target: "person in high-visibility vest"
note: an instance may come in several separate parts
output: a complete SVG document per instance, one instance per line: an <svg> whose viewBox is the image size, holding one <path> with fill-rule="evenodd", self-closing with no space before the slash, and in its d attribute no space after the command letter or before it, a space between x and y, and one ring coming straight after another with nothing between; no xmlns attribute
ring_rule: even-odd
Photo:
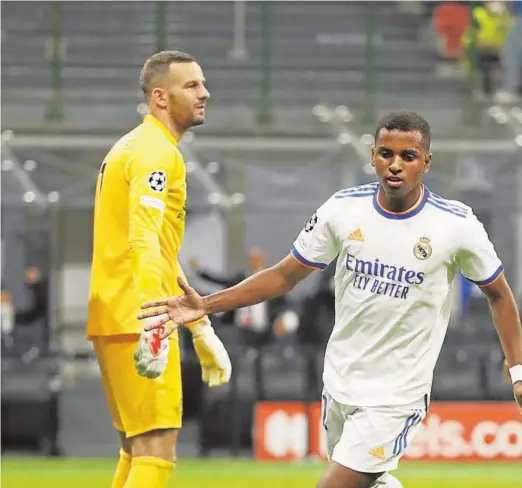
<svg viewBox="0 0 522 488"><path fill-rule="evenodd" d="M484 94L489 97L493 92L493 79L494 71L500 67L500 54L509 33L513 20L511 15L503 2L493 1L488 1L482 6L473 7L472 14L474 23L467 30L462 39L465 54L464 65L467 69L471 69L473 61L471 58L472 46L476 48L476 65L481 73L481 87Z"/></svg>
<svg viewBox="0 0 522 488"><path fill-rule="evenodd" d="M496 101L500 103L513 103L517 101L522 93L522 0L514 0L512 3L512 9L514 20L505 45L502 52L502 64L504 72L502 89L496 95Z"/></svg>

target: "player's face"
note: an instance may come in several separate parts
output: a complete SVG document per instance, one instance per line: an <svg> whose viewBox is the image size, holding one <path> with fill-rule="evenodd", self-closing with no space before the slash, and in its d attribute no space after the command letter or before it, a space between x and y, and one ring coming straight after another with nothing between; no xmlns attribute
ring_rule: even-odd
<svg viewBox="0 0 522 488"><path fill-rule="evenodd" d="M428 172L431 162L431 155L425 145L421 133L417 131L406 132L395 130L389 131L384 129L380 131L375 145L372 149L372 165L374 166L382 187L387 196L391 198L402 198L414 191L421 185L424 174Z"/></svg>
<svg viewBox="0 0 522 488"><path fill-rule="evenodd" d="M187 63L173 63L170 68L171 74L167 91L168 112L175 125L185 130L191 127L203 124L205 119L205 105L210 95L205 85L205 79L201 67L195 62Z"/></svg>

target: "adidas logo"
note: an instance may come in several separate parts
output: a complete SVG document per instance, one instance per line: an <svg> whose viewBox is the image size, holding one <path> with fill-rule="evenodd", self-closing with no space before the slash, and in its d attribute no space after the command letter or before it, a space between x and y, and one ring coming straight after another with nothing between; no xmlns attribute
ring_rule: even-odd
<svg viewBox="0 0 522 488"><path fill-rule="evenodd" d="M365 242L363 241L365 240L362 233L360 229L358 228L349 235L347 239L349 240L353 240L361 242Z"/></svg>
<svg viewBox="0 0 522 488"><path fill-rule="evenodd" d="M382 461L384 461L385 458L384 453L384 447L380 446L382 447L377 447L370 450L368 453L372 456Z"/></svg>

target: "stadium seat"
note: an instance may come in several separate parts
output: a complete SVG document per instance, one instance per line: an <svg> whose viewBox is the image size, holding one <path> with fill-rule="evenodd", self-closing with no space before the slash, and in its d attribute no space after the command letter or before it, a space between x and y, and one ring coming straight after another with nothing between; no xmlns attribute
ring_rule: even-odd
<svg viewBox="0 0 522 488"><path fill-rule="evenodd" d="M444 59L455 60L459 58L462 52L462 44L461 39L469 24L470 18L470 12L467 6L457 3L441 3L435 8L433 16L433 24L438 34L440 35L442 43L440 54Z"/></svg>
<svg viewBox="0 0 522 488"><path fill-rule="evenodd" d="M457 322L450 326L444 343L454 346L460 344L468 346L473 346L498 345L498 337L488 309L481 312L471 310L463 317L459 318ZM485 300L487 308L487 300Z"/></svg>
<svg viewBox="0 0 522 488"><path fill-rule="evenodd" d="M498 346L488 354L486 358L486 375L487 395L490 400L513 400L513 390L512 385L508 382L503 373L504 354Z"/></svg>
<svg viewBox="0 0 522 488"><path fill-rule="evenodd" d="M3 356L2 361L2 385L1 389L2 407L2 446L20 446L36 448L46 455L55 455L59 453L58 442L58 392L60 385L58 378L58 361L53 358L38 358L31 361L27 360L23 361L19 358L11 358Z"/></svg>
<svg viewBox="0 0 522 488"><path fill-rule="evenodd" d="M304 349L277 344L264 347L261 357L261 369L264 394L264 399L272 401L283 400L304 400L308 399L307 383L307 356Z"/></svg>
<svg viewBox="0 0 522 488"><path fill-rule="evenodd" d="M253 420L253 407L258 398L259 393L256 387L256 369L259 359L259 353L253 349L240 350L236 348L233 352L229 351L233 367L231 382L218 388L204 388L203 393L202 411L199 417L199 435L200 455L206 455L213 448L229 446L235 452L241 448L251 445L251 428Z"/></svg>
<svg viewBox="0 0 522 488"><path fill-rule="evenodd" d="M214 402L219 401L234 395L244 399L254 400L258 397L258 393L256 389L256 377L255 373L257 357L257 351L253 349L246 349L239 350L231 347L228 351L232 364L232 374L230 382L217 388L209 389L205 387L205 396L207 401Z"/></svg>
<svg viewBox="0 0 522 488"><path fill-rule="evenodd" d="M68 413L60 417L60 444L67 456L111 456L119 448L119 441L114 432L111 415L108 409L102 383L99 377L84 375L75 377L73 386L62 393L59 399L59 411ZM89 369L88 364L79 363L78 367ZM81 442L77 442L80 437ZM95 418L96 422L91 421Z"/></svg>
<svg viewBox="0 0 522 488"><path fill-rule="evenodd" d="M448 401L455 400L465 401L466 400L480 400L484 398L484 384L482 372L482 356L480 349L470 348L450 348L444 347L441 352L434 374L434 378L432 392L432 399Z"/></svg>
<svg viewBox="0 0 522 488"><path fill-rule="evenodd" d="M53 391L53 379L58 375L58 364L56 360L52 359L38 359L34 361L24 362L17 358L2 357L2 395L3 399L9 399L24 400L29 399L33 401L44 401L48 400Z"/></svg>
<svg viewBox="0 0 522 488"><path fill-rule="evenodd" d="M225 346L228 352L229 351L237 348L240 343L240 334L241 330L235 326L224 325L224 326L218 325L220 326L215 327L216 333Z"/></svg>

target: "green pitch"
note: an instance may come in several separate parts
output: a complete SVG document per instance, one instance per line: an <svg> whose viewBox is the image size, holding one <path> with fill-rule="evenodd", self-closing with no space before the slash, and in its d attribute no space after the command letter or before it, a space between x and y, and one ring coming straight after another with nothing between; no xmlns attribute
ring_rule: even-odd
<svg viewBox="0 0 522 488"><path fill-rule="evenodd" d="M181 460L173 478L168 486L175 488L314 488L324 468L323 463L300 463L292 464L270 463L261 463L249 460ZM2 488L109 488L115 461L104 459L2 459ZM396 474L406 488L520 488L522 484L522 465L504 464L413 464L404 463Z"/></svg>

